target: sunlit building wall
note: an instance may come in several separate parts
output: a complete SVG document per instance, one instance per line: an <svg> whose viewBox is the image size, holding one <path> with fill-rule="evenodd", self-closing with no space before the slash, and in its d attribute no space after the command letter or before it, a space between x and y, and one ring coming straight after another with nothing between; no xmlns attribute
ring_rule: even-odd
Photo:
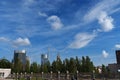
<svg viewBox="0 0 120 80"><path fill-rule="evenodd" d="M43 65L47 63L48 61L48 55L46 54L41 54L41 65Z"/></svg>

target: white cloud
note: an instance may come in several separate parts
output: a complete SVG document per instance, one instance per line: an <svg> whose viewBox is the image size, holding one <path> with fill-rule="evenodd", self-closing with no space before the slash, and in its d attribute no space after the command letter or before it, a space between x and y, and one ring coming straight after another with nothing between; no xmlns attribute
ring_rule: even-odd
<svg viewBox="0 0 120 80"><path fill-rule="evenodd" d="M25 46L29 46L31 43L29 39L27 38L18 38L15 40L9 39L4 37L0 37L0 42L6 43L11 45L13 47Z"/></svg>
<svg viewBox="0 0 120 80"><path fill-rule="evenodd" d="M5 41L5 42L10 40L4 37L0 37L0 41Z"/></svg>
<svg viewBox="0 0 120 80"><path fill-rule="evenodd" d="M48 17L47 20L48 22L51 26L53 30L58 30L62 28L63 26L63 25L59 17L55 15Z"/></svg>
<svg viewBox="0 0 120 80"><path fill-rule="evenodd" d="M111 22L113 22L113 18L107 15L114 14L112 13L119 11L115 9L119 7L116 7L120 4L120 0L115 0L117 1L112 0L106 1L108 0L103 0L105 1L102 1L97 4L89 11L88 12L84 17L84 21L87 23L90 23L96 20L98 20L98 22L101 26L103 32L104 30L106 32L112 30L114 27L113 23ZM114 11L115 10L117 11Z"/></svg>
<svg viewBox="0 0 120 80"><path fill-rule="evenodd" d="M116 44L115 47L115 48L120 49L120 44Z"/></svg>
<svg viewBox="0 0 120 80"><path fill-rule="evenodd" d="M88 45L96 36L95 34L82 33L78 33L75 37L74 41L69 45L69 48L76 48L76 49L84 47Z"/></svg>
<svg viewBox="0 0 120 80"><path fill-rule="evenodd" d="M43 13L39 11L38 13L40 15L38 16L47 17L49 16L45 13Z"/></svg>
<svg viewBox="0 0 120 80"><path fill-rule="evenodd" d="M115 10L116 6L120 4L120 1L119 0L113 1L115 0L109 0L109 3L107 0L103 0L105 1L102 1L94 6L84 17L84 20L88 22L92 22L92 21L96 20L99 15L100 12L103 11L104 11L110 14Z"/></svg>
<svg viewBox="0 0 120 80"><path fill-rule="evenodd" d="M31 44L29 39L27 38L21 39L23 38L19 38L14 41L13 42L14 46L27 46Z"/></svg>
<svg viewBox="0 0 120 80"><path fill-rule="evenodd" d="M115 9L111 12L111 14L116 12L120 11L120 7L119 7Z"/></svg>
<svg viewBox="0 0 120 80"><path fill-rule="evenodd" d="M104 49L102 52L102 56L105 58L107 58L109 56L109 52L108 54Z"/></svg>
<svg viewBox="0 0 120 80"><path fill-rule="evenodd" d="M108 31L112 30L114 27L113 22L112 24L113 20L110 16L108 16L106 12L101 12L99 17L98 18L99 23L101 26L103 31L107 32Z"/></svg>

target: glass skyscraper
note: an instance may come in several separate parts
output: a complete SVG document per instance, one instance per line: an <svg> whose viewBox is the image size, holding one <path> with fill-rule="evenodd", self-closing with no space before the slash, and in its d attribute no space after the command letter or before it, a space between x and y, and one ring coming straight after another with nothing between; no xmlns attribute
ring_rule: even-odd
<svg viewBox="0 0 120 80"><path fill-rule="evenodd" d="M16 59L19 59L23 65L25 65L27 61L26 51L24 50L20 51L16 50L14 52L14 63Z"/></svg>
<svg viewBox="0 0 120 80"><path fill-rule="evenodd" d="M47 63L48 61L48 55L46 54L41 54L41 65L43 65Z"/></svg>
<svg viewBox="0 0 120 80"><path fill-rule="evenodd" d="M120 50L116 50L116 54L117 64L119 64L120 66Z"/></svg>

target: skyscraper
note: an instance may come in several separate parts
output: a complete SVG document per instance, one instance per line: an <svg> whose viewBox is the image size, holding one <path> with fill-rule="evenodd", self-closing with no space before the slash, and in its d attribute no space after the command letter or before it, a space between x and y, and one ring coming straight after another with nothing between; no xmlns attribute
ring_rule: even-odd
<svg viewBox="0 0 120 80"><path fill-rule="evenodd" d="M46 64L49 60L48 59L48 55L46 54L41 54L41 65L42 65Z"/></svg>
<svg viewBox="0 0 120 80"><path fill-rule="evenodd" d="M13 59L14 63L16 59L19 59L23 65L25 65L27 61L26 51L24 50L20 51L16 50L14 52L14 61Z"/></svg>
<svg viewBox="0 0 120 80"><path fill-rule="evenodd" d="M117 64L119 64L120 66L120 50L116 50L116 56Z"/></svg>

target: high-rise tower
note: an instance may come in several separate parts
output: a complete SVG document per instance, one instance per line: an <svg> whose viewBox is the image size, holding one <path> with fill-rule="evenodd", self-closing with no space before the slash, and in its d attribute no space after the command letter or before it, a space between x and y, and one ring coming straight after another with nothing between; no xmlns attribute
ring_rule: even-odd
<svg viewBox="0 0 120 80"><path fill-rule="evenodd" d="M42 65L46 64L49 60L48 59L48 55L46 54L41 54L41 65Z"/></svg>
<svg viewBox="0 0 120 80"><path fill-rule="evenodd" d="M116 50L116 56L117 64L119 64L120 66L120 50Z"/></svg>
<svg viewBox="0 0 120 80"><path fill-rule="evenodd" d="M19 59L23 65L25 65L27 61L26 51L24 50L20 51L16 50L14 52L14 60L13 60L15 63L15 60Z"/></svg>

